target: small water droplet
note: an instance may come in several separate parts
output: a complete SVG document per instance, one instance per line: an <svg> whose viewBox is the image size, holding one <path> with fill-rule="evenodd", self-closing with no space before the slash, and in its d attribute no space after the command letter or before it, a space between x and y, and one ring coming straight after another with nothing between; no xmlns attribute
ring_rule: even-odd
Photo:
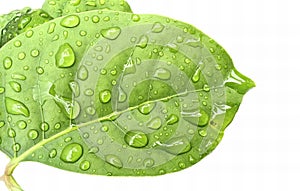
<svg viewBox="0 0 300 191"><path fill-rule="evenodd" d="M42 124L41 122L40 129L45 132L49 130L49 124L45 122L43 122Z"/></svg>
<svg viewBox="0 0 300 191"><path fill-rule="evenodd" d="M56 66L60 68L65 68L72 67L74 65L75 61L75 55L74 51L70 45L71 44L66 43L62 45L61 45L55 56L56 60Z"/></svg>
<svg viewBox="0 0 300 191"><path fill-rule="evenodd" d="M44 73L44 69L42 67L38 67L37 66L36 71L39 75L42 75Z"/></svg>
<svg viewBox="0 0 300 191"><path fill-rule="evenodd" d="M91 89L86 89L84 92L85 95L88 96L93 96L94 95L94 91Z"/></svg>
<svg viewBox="0 0 300 191"><path fill-rule="evenodd" d="M64 142L67 143L71 141L72 141L72 137L68 137L64 139Z"/></svg>
<svg viewBox="0 0 300 191"><path fill-rule="evenodd" d="M26 55L24 52L20 52L18 55L18 59L21 60L25 59Z"/></svg>
<svg viewBox="0 0 300 191"><path fill-rule="evenodd" d="M96 109L94 107L90 106L91 107L87 107L85 111L86 111L86 113L92 116L95 115L96 111Z"/></svg>
<svg viewBox="0 0 300 191"><path fill-rule="evenodd" d="M136 22L140 21L140 16L136 14L133 14L131 18L132 20L132 21Z"/></svg>
<svg viewBox="0 0 300 191"><path fill-rule="evenodd" d="M139 148L145 147L148 143L148 138L146 134L140 131L131 131L127 132L124 138L126 143L130 146L132 147Z"/></svg>
<svg viewBox="0 0 300 191"><path fill-rule="evenodd" d="M47 33L48 31L48 34L51 34L55 31L56 23L51 22L49 25L48 29Z"/></svg>
<svg viewBox="0 0 300 191"><path fill-rule="evenodd" d="M15 152L16 152L20 151L21 147L21 146L19 143L15 143L12 148Z"/></svg>
<svg viewBox="0 0 300 191"><path fill-rule="evenodd" d="M49 157L51 158L55 158L57 155L57 150L56 149L52 149L49 153Z"/></svg>
<svg viewBox="0 0 300 191"><path fill-rule="evenodd" d="M84 162L83 160L80 164L80 169L84 171L88 171L86 170L90 169L91 165L89 161L84 160Z"/></svg>
<svg viewBox="0 0 300 191"><path fill-rule="evenodd" d="M80 94L80 87L78 83L79 82L73 81L69 83L69 86L73 93L75 97L78 97Z"/></svg>
<svg viewBox="0 0 300 191"><path fill-rule="evenodd" d="M14 42L14 46L17 47L23 46L22 45L21 41L18 40Z"/></svg>
<svg viewBox="0 0 300 191"><path fill-rule="evenodd" d="M165 27L164 25L159 22L158 22L154 23L154 24L152 28L152 32L157 33L159 33L163 31Z"/></svg>
<svg viewBox="0 0 300 191"><path fill-rule="evenodd" d="M100 20L99 16L95 15L92 17L92 22L94 23L98 23Z"/></svg>
<svg viewBox="0 0 300 191"><path fill-rule="evenodd" d="M104 38L111 40L115 40L121 33L121 29L118 27L112 27L110 28L101 30L101 33Z"/></svg>
<svg viewBox="0 0 300 191"><path fill-rule="evenodd" d="M146 168L150 168L154 166L155 162L153 159L149 158L148 158L146 159L145 159L143 163Z"/></svg>
<svg viewBox="0 0 300 191"><path fill-rule="evenodd" d="M177 115L171 114L167 119L167 124L170 125L176 124L179 120L179 117Z"/></svg>
<svg viewBox="0 0 300 191"><path fill-rule="evenodd" d="M0 94L3 94L5 92L5 88L4 87L0 87Z"/></svg>
<svg viewBox="0 0 300 191"><path fill-rule="evenodd" d="M122 162L117 156L111 154L109 155L108 155L105 157L106 161L107 162L113 166L120 169L121 168L123 167L123 163Z"/></svg>
<svg viewBox="0 0 300 191"><path fill-rule="evenodd" d="M192 81L195 83L199 81L200 79L201 72L201 68L198 68L194 74L192 78Z"/></svg>
<svg viewBox="0 0 300 191"><path fill-rule="evenodd" d="M127 97L127 95L121 87L119 87L118 91L119 89L118 101L121 102L121 103L126 101Z"/></svg>
<svg viewBox="0 0 300 191"><path fill-rule="evenodd" d="M104 132L108 132L109 128L109 127L105 125L103 126L102 126L101 130Z"/></svg>
<svg viewBox="0 0 300 191"><path fill-rule="evenodd" d="M210 88L208 84L206 84L203 86L203 90L207 92L211 91L210 90Z"/></svg>
<svg viewBox="0 0 300 191"><path fill-rule="evenodd" d="M70 4L74 6L76 6L80 4L81 2L81 0L70 0Z"/></svg>
<svg viewBox="0 0 300 191"><path fill-rule="evenodd" d="M104 103L108 103L111 99L111 94L110 90L104 90L100 92L99 97L101 102Z"/></svg>
<svg viewBox="0 0 300 191"><path fill-rule="evenodd" d="M11 68L13 63L12 59L10 57L6 57L5 59L4 57L3 64L4 68L7 70Z"/></svg>
<svg viewBox="0 0 300 191"><path fill-rule="evenodd" d="M64 27L69 28L73 28L79 25L80 23L80 18L76 15L70 15L65 17L61 20L60 24Z"/></svg>
<svg viewBox="0 0 300 191"><path fill-rule="evenodd" d="M145 104L141 106L138 108L139 112L145 115L146 115L150 114L152 110L153 110L156 105L155 103L149 103Z"/></svg>
<svg viewBox="0 0 300 191"><path fill-rule="evenodd" d="M18 115L22 115L26 117L29 117L30 113L27 107L21 102L7 97L8 98L5 98L6 109L9 114Z"/></svg>
<svg viewBox="0 0 300 191"><path fill-rule="evenodd" d="M183 119L184 119L192 124L196 125L200 127L206 126L209 121L209 115L203 110L198 111L200 110L192 110L190 111L182 111L182 114L181 112Z"/></svg>
<svg viewBox="0 0 300 191"><path fill-rule="evenodd" d="M176 137L169 140L164 143L157 143L161 149L166 151L167 152L172 154L177 155L183 154L189 152L191 149L191 145L189 140L186 136L182 136L180 137Z"/></svg>
<svg viewBox="0 0 300 191"><path fill-rule="evenodd" d="M80 144L76 143L72 143L66 146L65 146L61 153L60 158L63 161L67 163L74 163L76 162L82 157L83 153L83 148Z"/></svg>
<svg viewBox="0 0 300 191"><path fill-rule="evenodd" d="M25 121L21 120L16 123L19 129L23 129L22 130L26 128L27 127L27 123Z"/></svg>
<svg viewBox="0 0 300 191"><path fill-rule="evenodd" d="M33 130L29 130L27 135L29 139L33 140L37 139L37 138L39 134L37 130L31 129Z"/></svg>
<svg viewBox="0 0 300 191"><path fill-rule="evenodd" d="M151 129L157 130L158 129L162 126L162 122L160 118L158 117L155 118L151 120L151 121L147 123L147 127Z"/></svg>
<svg viewBox="0 0 300 191"><path fill-rule="evenodd" d="M60 129L61 128L61 124L60 123L56 123L54 126L55 129Z"/></svg>
<svg viewBox="0 0 300 191"><path fill-rule="evenodd" d="M91 147L88 151L88 153L94 154L99 152L99 148L97 147Z"/></svg>
<svg viewBox="0 0 300 191"><path fill-rule="evenodd" d="M16 137L16 133L14 129L10 128L7 130L8 137L12 138Z"/></svg>
<svg viewBox="0 0 300 191"><path fill-rule="evenodd" d="M178 166L182 169L186 168L186 164L182 162L179 162Z"/></svg>
<svg viewBox="0 0 300 191"><path fill-rule="evenodd" d="M167 80L171 78L171 72L168 70L164 68L158 68L155 72L154 77L155 77L162 80Z"/></svg>
<svg viewBox="0 0 300 191"><path fill-rule="evenodd" d="M200 136L205 137L207 136L207 131L203 129L204 130L199 130L199 132L198 132Z"/></svg>
<svg viewBox="0 0 300 191"><path fill-rule="evenodd" d="M32 57L36 57L39 56L40 53L39 50L35 49L31 51L31 55Z"/></svg>
<svg viewBox="0 0 300 191"><path fill-rule="evenodd" d="M4 121L0 121L0 128L2 128L5 124L5 122Z"/></svg>
<svg viewBox="0 0 300 191"><path fill-rule="evenodd" d="M22 88L21 90L21 85L17 82L13 81L10 81L9 84L12 89L16 92L21 92Z"/></svg>
<svg viewBox="0 0 300 191"><path fill-rule="evenodd" d="M11 75L12 79L19 80L24 80L22 81L26 80L26 76L22 75L23 74L14 73Z"/></svg>
<svg viewBox="0 0 300 191"><path fill-rule="evenodd" d="M87 79L89 74L87 68L85 66L81 65L78 71L77 75L78 79L83 80L83 81Z"/></svg>

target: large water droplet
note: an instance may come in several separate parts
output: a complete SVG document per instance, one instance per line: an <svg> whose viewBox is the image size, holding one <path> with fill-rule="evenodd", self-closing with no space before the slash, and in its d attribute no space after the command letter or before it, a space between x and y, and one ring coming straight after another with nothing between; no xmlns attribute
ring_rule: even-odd
<svg viewBox="0 0 300 191"><path fill-rule="evenodd" d="M170 79L171 76L171 72L168 70L164 68L160 68L156 70L154 76L155 77L159 79L166 80Z"/></svg>
<svg viewBox="0 0 300 191"><path fill-rule="evenodd" d="M62 45L61 45L55 56L56 60L56 66L60 68L67 68L73 66L75 62L75 55L74 51L70 45L71 44L66 43Z"/></svg>
<svg viewBox="0 0 300 191"><path fill-rule="evenodd" d="M20 92L22 89L21 90L21 86L18 82L12 81L10 81L9 84L12 89L16 92Z"/></svg>
<svg viewBox="0 0 300 191"><path fill-rule="evenodd" d="M67 163L74 163L76 162L82 157L83 153L83 148L80 144L76 143L74 143L67 145L62 151L60 157L61 160Z"/></svg>
<svg viewBox="0 0 300 191"><path fill-rule="evenodd" d="M118 27L112 27L110 28L101 30L101 33L104 38L111 40L115 40L120 35L121 31L122 30Z"/></svg>
<svg viewBox="0 0 300 191"><path fill-rule="evenodd" d="M139 40L139 41L136 46L142 48L146 48L149 40L147 36L146 35L142 35Z"/></svg>
<svg viewBox="0 0 300 191"><path fill-rule="evenodd" d="M80 23L80 18L76 15L70 15L68 16L67 16L61 20L60 24L64 27L68 28L72 28L78 26Z"/></svg>
<svg viewBox="0 0 300 191"><path fill-rule="evenodd" d="M181 114L183 118L184 119L192 124L196 125L200 127L206 126L209 121L209 116L204 110L198 111L200 110L193 110L191 111L183 111Z"/></svg>
<svg viewBox="0 0 300 191"><path fill-rule="evenodd" d="M89 161L84 160L84 162L83 160L80 164L80 168L81 170L86 171L90 168L91 165Z"/></svg>
<svg viewBox="0 0 300 191"><path fill-rule="evenodd" d="M74 81L73 81L69 83L69 86L73 93L75 97L78 97L80 94L80 87L78 83Z"/></svg>
<svg viewBox="0 0 300 191"><path fill-rule="evenodd" d="M138 108L139 112L145 115L147 115L151 113L151 112L154 108L156 104L154 103L149 103L145 104L141 106Z"/></svg>
<svg viewBox="0 0 300 191"><path fill-rule="evenodd" d="M83 81L87 79L89 74L87 68L86 67L82 65L81 67L80 65L80 67L77 74L78 79L83 80Z"/></svg>
<svg viewBox="0 0 300 191"><path fill-rule="evenodd" d="M3 64L4 68L8 70L9 69L10 69L13 63L12 59L10 57L6 57L3 61Z"/></svg>
<svg viewBox="0 0 300 191"><path fill-rule="evenodd" d="M127 132L124 138L126 143L130 146L132 147L139 148L145 147L148 143L148 138L146 134L140 131L131 131Z"/></svg>
<svg viewBox="0 0 300 191"><path fill-rule="evenodd" d="M158 117L155 118L151 120L151 121L147 123L147 127L151 129L157 130L158 129L162 126L162 122L160 118Z"/></svg>
<svg viewBox="0 0 300 191"><path fill-rule="evenodd" d="M100 101L103 103L108 103L111 99L111 94L110 90L104 90L100 92L99 95Z"/></svg>
<svg viewBox="0 0 300 191"><path fill-rule="evenodd" d="M179 137L173 138L164 143L156 143L158 144L160 149L164 150L169 153L176 155L178 155L186 153L191 150L191 146L190 142L187 137L183 136Z"/></svg>
<svg viewBox="0 0 300 191"><path fill-rule="evenodd" d="M6 109L9 114L18 115L22 115L26 117L29 117L30 113L28 109L23 103L13 99L6 97L8 98L5 98Z"/></svg>
<svg viewBox="0 0 300 191"><path fill-rule="evenodd" d="M158 22L154 23L154 24L152 28L152 32L157 33L159 33L163 31L165 27L164 25L159 22Z"/></svg>
<svg viewBox="0 0 300 191"><path fill-rule="evenodd" d="M113 166L117 168L121 168L123 167L123 163L122 162L117 156L111 154L109 155L108 155L105 157L106 161L107 162Z"/></svg>

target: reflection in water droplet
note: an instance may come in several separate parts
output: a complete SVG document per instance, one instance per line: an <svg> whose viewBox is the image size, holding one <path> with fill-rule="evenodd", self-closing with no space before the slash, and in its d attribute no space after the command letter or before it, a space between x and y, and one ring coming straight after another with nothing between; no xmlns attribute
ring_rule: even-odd
<svg viewBox="0 0 300 191"><path fill-rule="evenodd" d="M13 99L6 97L8 98L5 98L6 109L9 114L18 115L22 115L26 117L29 117L30 113L28 109L23 103Z"/></svg>
<svg viewBox="0 0 300 191"><path fill-rule="evenodd" d="M108 155L105 157L106 161L107 162L113 166L117 168L121 168L123 167L123 163L122 162L117 156L111 154L109 155Z"/></svg>
<svg viewBox="0 0 300 191"><path fill-rule="evenodd" d="M110 28L101 30L101 33L104 38L111 40L115 40L120 35L121 31L122 30L118 27L112 27Z"/></svg>
<svg viewBox="0 0 300 191"><path fill-rule="evenodd" d="M55 56L56 60L56 66L60 68L67 68L73 66L75 62L75 55L74 51L70 45L71 44L66 43L62 45L61 45Z"/></svg>
<svg viewBox="0 0 300 191"><path fill-rule="evenodd" d="M147 127L151 129L157 130L158 129L162 126L162 122L160 118L158 117L155 118L151 120L151 121L147 123Z"/></svg>
<svg viewBox="0 0 300 191"><path fill-rule="evenodd" d="M74 143L67 145L62 151L60 157L61 160L67 163L74 163L76 162L82 157L83 153L83 148L80 144L76 143Z"/></svg>
<svg viewBox="0 0 300 191"><path fill-rule="evenodd" d="M148 143L148 138L146 134L140 131L131 131L127 132L124 138L126 143L130 146L132 147L139 148L145 147Z"/></svg>

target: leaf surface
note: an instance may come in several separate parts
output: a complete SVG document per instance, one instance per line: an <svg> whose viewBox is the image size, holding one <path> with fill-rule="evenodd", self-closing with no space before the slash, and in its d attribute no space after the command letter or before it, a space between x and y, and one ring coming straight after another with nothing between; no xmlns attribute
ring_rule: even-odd
<svg viewBox="0 0 300 191"><path fill-rule="evenodd" d="M245 93L254 86L253 82L235 69L230 58L223 48L202 32L188 24L157 15L137 15L123 12L101 11L88 11L55 19L17 36L0 49L0 56L2 63L0 67L0 149L13 159L19 161L36 161L62 169L82 173L117 176L121 175L132 176L158 175L178 171L196 163L213 150L221 140L225 129L233 119Z"/></svg>

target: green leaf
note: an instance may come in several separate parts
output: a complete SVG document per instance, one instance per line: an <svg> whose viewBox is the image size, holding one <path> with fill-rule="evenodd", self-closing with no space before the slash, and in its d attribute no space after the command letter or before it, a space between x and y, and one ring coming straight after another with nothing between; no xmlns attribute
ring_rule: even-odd
<svg viewBox="0 0 300 191"><path fill-rule="evenodd" d="M132 12L130 7L128 3L124 0L46 0L43 6L43 10L44 10L49 13L52 17L56 18L62 16L70 14L75 13L93 10L108 10L126 12Z"/></svg>
<svg viewBox="0 0 300 191"><path fill-rule="evenodd" d="M25 8L26 11L20 12L3 27L1 35L0 46L1 47L6 43L17 36L18 35L28 30L44 23L47 22L52 19L45 11L39 9L37 10L31 11L31 9L27 8Z"/></svg>
<svg viewBox="0 0 300 191"><path fill-rule="evenodd" d="M226 128L236 113L244 95L254 84L250 79L237 72L225 50L213 40L191 25L160 16L152 15L136 15L128 13L104 11L90 11L58 18L19 35L4 46L0 51L0 57L3 64L0 65L0 149L12 159L12 167L23 161L36 161L62 169L82 173L119 176L137 176L156 175L174 172L188 167L199 161L214 149L220 141ZM105 21L97 18L111 18Z"/></svg>

